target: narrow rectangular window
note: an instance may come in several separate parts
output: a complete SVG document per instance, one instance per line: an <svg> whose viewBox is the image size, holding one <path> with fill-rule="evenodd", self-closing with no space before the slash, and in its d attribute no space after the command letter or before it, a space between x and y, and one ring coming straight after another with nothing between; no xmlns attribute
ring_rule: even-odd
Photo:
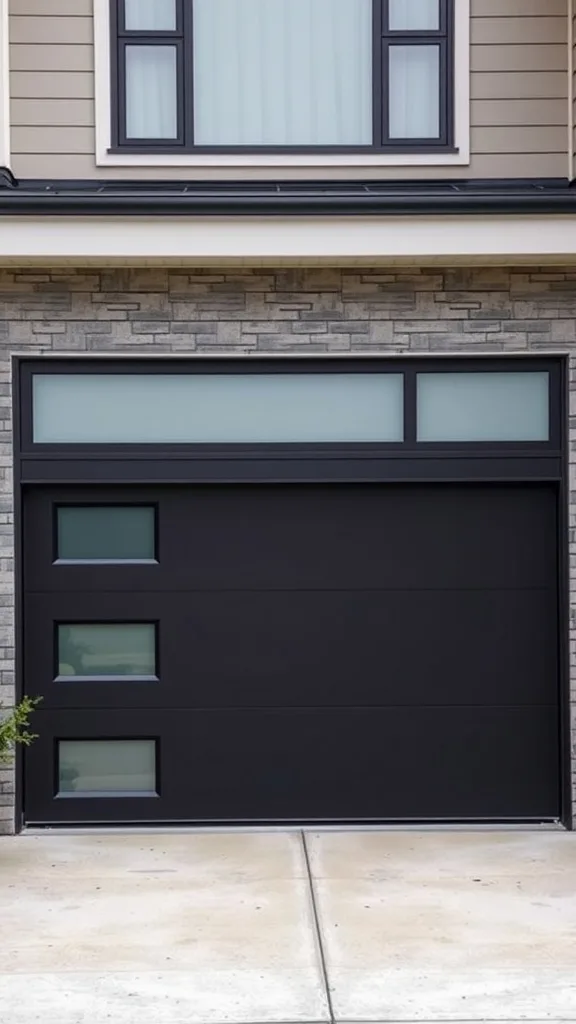
<svg viewBox="0 0 576 1024"><path fill-rule="evenodd" d="M134 679L147 680L157 679L156 650L157 640L155 623L62 623L57 625L57 678L71 680L76 677L93 680L130 677Z"/></svg>
<svg viewBox="0 0 576 1024"><path fill-rule="evenodd" d="M156 509L151 506L105 506L73 505L57 507L56 512L56 542L55 561L59 564L81 563L90 564L156 562Z"/></svg>
<svg viewBox="0 0 576 1024"><path fill-rule="evenodd" d="M116 35L113 62L114 73L113 92L117 101L112 122L113 132L118 145L152 148L165 147L182 147L185 141L184 122L186 99L184 93L185 54L184 47L183 16L184 5L191 0L114 0L112 24Z"/></svg>
<svg viewBox="0 0 576 1024"><path fill-rule="evenodd" d="M61 797L111 797L134 796L157 796L157 743L154 739L98 740L59 740L57 748L58 774L57 783L57 795Z"/></svg>
<svg viewBox="0 0 576 1024"><path fill-rule="evenodd" d="M33 380L33 441L56 444L172 444L193 443L202 444L396 442L403 438L403 374L389 373L176 374L35 374Z"/></svg>
<svg viewBox="0 0 576 1024"><path fill-rule="evenodd" d="M173 140L177 138L178 132L177 99L177 52L175 46L152 46L146 45L127 45L125 49L126 93L126 139L142 139L147 138Z"/></svg>
<svg viewBox="0 0 576 1024"><path fill-rule="evenodd" d="M285 152L290 151L427 152L452 146L453 13L455 0L111 0L113 33L113 148L149 152Z"/></svg>
<svg viewBox="0 0 576 1024"><path fill-rule="evenodd" d="M389 49L389 130L391 138L404 139L430 139L438 137L440 128L439 79L440 71L439 46L391 45Z"/></svg>

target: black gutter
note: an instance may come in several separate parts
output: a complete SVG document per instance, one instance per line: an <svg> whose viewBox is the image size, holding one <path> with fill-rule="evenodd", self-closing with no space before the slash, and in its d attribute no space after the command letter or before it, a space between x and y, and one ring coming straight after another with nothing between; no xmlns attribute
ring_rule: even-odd
<svg viewBox="0 0 576 1024"><path fill-rule="evenodd" d="M44 216L306 216L438 215L445 216L463 214L486 215L576 215L576 190L566 182L466 182L418 183L348 182L246 183L182 182L151 187L142 183L106 182L59 183L22 182L0 188L0 215L23 216L29 215Z"/></svg>

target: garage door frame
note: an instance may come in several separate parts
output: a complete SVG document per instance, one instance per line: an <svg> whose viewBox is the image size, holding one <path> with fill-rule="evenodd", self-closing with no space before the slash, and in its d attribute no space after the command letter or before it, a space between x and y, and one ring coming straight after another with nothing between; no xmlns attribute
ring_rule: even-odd
<svg viewBox="0 0 576 1024"><path fill-rule="evenodd" d="M364 358L297 358L228 359L191 357L187 359L132 358L81 360L65 357L34 359L14 357L14 381L16 545L16 693L23 694L23 664L22 493L26 486L48 484L115 484L207 483L404 482L554 482L558 488L559 526L558 547L560 703L561 727L561 820L565 827L572 828L569 649L568 642L568 533L567 370L565 360L551 357L406 359ZM387 444L289 445L38 445L32 439L32 377L34 373L284 373L342 373L403 373L405 375L404 442ZM546 370L550 376L550 440L545 442L474 442L424 443L416 441L416 374L436 370L446 372L515 372L531 369ZM19 826L22 822L23 788L22 759L19 755L17 778Z"/></svg>

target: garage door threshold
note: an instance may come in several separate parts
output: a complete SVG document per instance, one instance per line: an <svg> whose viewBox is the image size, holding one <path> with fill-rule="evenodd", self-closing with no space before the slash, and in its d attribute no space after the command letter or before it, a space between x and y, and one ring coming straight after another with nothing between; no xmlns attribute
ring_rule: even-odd
<svg viewBox="0 0 576 1024"><path fill-rule="evenodd" d="M566 827L561 821L530 822L440 823L420 824L414 823L369 825L317 825L309 826L305 824L288 826L280 825L173 825L136 826L125 825L55 826L24 826L20 832L22 836L60 835L64 836L135 835L192 835L249 833L260 834L315 832L313 833L402 833L406 832L419 833L551 832L566 832Z"/></svg>

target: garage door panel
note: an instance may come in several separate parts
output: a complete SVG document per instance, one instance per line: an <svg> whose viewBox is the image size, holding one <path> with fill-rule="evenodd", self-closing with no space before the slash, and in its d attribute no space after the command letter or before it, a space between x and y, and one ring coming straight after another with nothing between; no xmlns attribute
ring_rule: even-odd
<svg viewBox="0 0 576 1024"><path fill-rule="evenodd" d="M533 820L553 818L559 814L556 708L478 709L398 708L376 710L200 712L119 712L106 727L106 734L116 738L161 736L158 797L55 798L56 780L45 765L55 765L55 739L102 737L103 713L38 712L38 730L42 736L26 755L33 783L28 793L27 814L29 822L98 820L283 821L522 818Z"/></svg>
<svg viewBox="0 0 576 1024"><path fill-rule="evenodd" d="M196 593L174 596L140 594L31 596L27 677L31 691L43 694L50 706L151 707L341 706L539 704L558 699L551 682L557 675L554 598L548 591L404 591ZM56 623L96 620L124 623L128 607L134 621L158 623L158 681L153 683L120 678L96 683L75 680L75 671L67 666L67 676L54 681Z"/></svg>
<svg viewBox="0 0 576 1024"><path fill-rule="evenodd" d="M548 592L429 591L421 592L344 592L193 595L182 629L189 641L191 685L182 687L184 704L195 694L208 706L240 706L254 702L263 706L439 704L535 704L557 699L549 681L555 677L554 617Z"/></svg>
<svg viewBox="0 0 576 1024"><path fill-rule="evenodd" d="M70 566L52 564L54 552L52 517L56 499L32 505L26 514L29 537L25 561L27 591L198 590L243 590L339 588L398 588L527 587L550 586L554 579L556 516L554 488L498 485L360 486L311 486L187 487L147 491L107 490L107 501L154 501L158 508L158 565L141 566ZM82 501L94 500L91 489Z"/></svg>
<svg viewBox="0 0 576 1024"><path fill-rule="evenodd" d="M189 492L181 514L186 516L186 530L175 528L166 539L166 554L181 566L178 585L182 585L182 568L187 567L187 586L201 589L322 588L519 587L550 585L554 572L554 548L545 546L554 535L555 507L553 490L535 488L528 503L523 488L453 488L361 487L287 488L219 490ZM185 536L184 551L179 545Z"/></svg>
<svg viewBox="0 0 576 1024"><path fill-rule="evenodd" d="M556 818L559 813L559 731L557 494L551 485L412 485L106 488L102 499L113 503L154 502L158 511L157 565L54 566L53 503L97 500L100 488L51 488L26 506L24 675L26 691L46 697L33 723L40 737L26 754L26 821L340 821L428 819ZM159 752L157 796L54 796L57 739L155 743ZM157 626L155 680L56 678L55 626L75 622Z"/></svg>

